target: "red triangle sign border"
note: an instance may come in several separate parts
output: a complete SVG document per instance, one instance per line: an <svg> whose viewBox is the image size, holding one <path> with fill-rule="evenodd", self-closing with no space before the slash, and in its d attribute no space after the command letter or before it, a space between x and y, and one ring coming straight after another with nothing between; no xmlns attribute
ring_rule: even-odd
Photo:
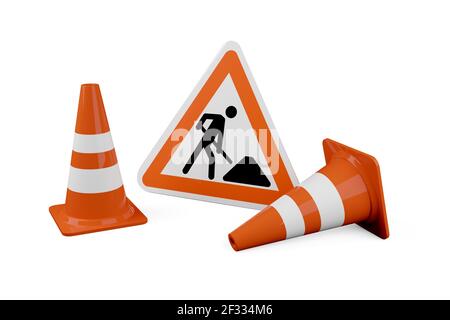
<svg viewBox="0 0 450 320"><path fill-rule="evenodd" d="M236 42L227 42L170 124L141 167L138 174L138 182L144 190L156 193L251 208L259 209L271 203L297 185L298 181L281 142L276 135L276 131L274 126L240 48ZM275 150L270 151L279 154L279 164L277 173L271 172L279 190L265 190L251 186L230 184L214 181L208 181L179 176L163 175L162 171L171 158L172 152L180 142L171 140L172 133L177 129L191 129L193 123L201 114L227 76L230 75L238 93L251 124L254 129L268 129L268 141L272 141L276 137ZM262 151L267 151L262 145Z"/></svg>

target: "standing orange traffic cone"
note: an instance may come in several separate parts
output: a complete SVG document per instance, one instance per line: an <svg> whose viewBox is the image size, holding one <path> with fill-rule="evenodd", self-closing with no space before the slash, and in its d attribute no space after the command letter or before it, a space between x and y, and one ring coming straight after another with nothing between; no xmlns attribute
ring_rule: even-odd
<svg viewBox="0 0 450 320"><path fill-rule="evenodd" d="M48 208L63 235L70 236L142 224L146 223L147 219L131 201L126 197L105 111L99 86L98 84L83 84L81 88L71 163L68 187L67 188L66 203Z"/></svg>
<svg viewBox="0 0 450 320"><path fill-rule="evenodd" d="M377 161L374 157L326 138L323 143L326 162L326 166L289 192L264 209L251 219L229 234L229 240L233 248L237 251L319 231L353 223L358 223L367 230L384 239L388 238L389 232L380 173Z"/></svg>

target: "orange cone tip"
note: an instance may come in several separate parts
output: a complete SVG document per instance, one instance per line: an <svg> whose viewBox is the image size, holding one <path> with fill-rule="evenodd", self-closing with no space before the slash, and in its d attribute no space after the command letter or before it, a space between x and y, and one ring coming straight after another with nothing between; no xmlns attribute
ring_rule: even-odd
<svg viewBox="0 0 450 320"><path fill-rule="evenodd" d="M269 205L248 221L229 234L229 240L233 249L237 251L308 234L353 223L357 223L364 228L383 239L389 238L389 232L379 166L377 161L374 157L326 138L323 143L326 165L298 186Z"/></svg>
<svg viewBox="0 0 450 320"><path fill-rule="evenodd" d="M56 205L49 208L51 214L63 235L70 236L130 226L147 223L147 219L141 212L126 196L108 123L99 86L98 84L83 84L81 88L75 132L69 178L65 204Z"/></svg>

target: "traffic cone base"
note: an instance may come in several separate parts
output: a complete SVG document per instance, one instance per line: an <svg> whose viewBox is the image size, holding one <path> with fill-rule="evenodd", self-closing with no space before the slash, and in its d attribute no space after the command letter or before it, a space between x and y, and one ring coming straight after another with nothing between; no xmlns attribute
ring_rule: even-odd
<svg viewBox="0 0 450 320"><path fill-rule="evenodd" d="M371 213L369 219L357 224L365 229L383 239L389 238L389 231L383 191L382 185L380 168L377 160L372 156L337 142L330 139L325 139L323 142L323 146L326 162L328 165L333 157L340 157L349 161L356 167L366 183L371 201Z"/></svg>
<svg viewBox="0 0 450 320"><path fill-rule="evenodd" d="M357 223L367 230L384 239L389 238L389 231L383 193L380 170L377 160L369 155L326 138L323 142L326 165L296 187L265 208L256 215L229 234L229 240L232 247L237 251L249 248L325 230L353 223Z"/></svg>
<svg viewBox="0 0 450 320"><path fill-rule="evenodd" d="M82 219L71 217L69 212L67 212L65 204L56 205L49 208L49 210L61 233L66 236L72 236L95 232L103 231L120 228L144 224L148 221L146 216L126 197L126 208L121 216L112 218L94 219Z"/></svg>

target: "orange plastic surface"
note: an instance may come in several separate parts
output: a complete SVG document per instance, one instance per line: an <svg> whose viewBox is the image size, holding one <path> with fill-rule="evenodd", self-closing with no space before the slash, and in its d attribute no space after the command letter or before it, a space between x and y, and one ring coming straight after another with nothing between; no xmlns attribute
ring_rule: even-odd
<svg viewBox="0 0 450 320"><path fill-rule="evenodd" d="M384 240L389 237L389 230L382 185L380 169L377 160L372 156L337 142L330 139L325 139L323 142L323 147L327 165L333 160L337 158L341 158L346 160L354 166L362 177L368 189L370 200L370 208L369 217L364 221L359 223L360 226L371 232Z"/></svg>

